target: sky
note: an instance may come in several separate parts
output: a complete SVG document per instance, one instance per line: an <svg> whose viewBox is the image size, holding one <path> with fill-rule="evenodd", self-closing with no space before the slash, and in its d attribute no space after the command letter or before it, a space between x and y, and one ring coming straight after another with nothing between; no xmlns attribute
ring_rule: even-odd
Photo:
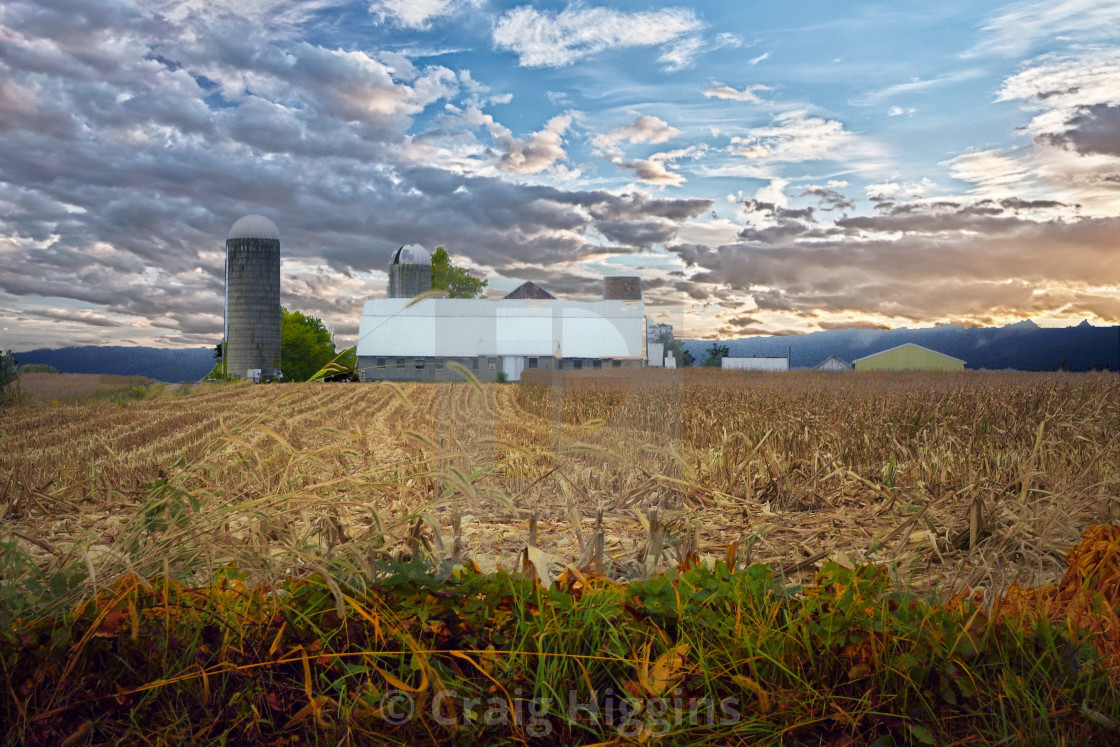
<svg viewBox="0 0 1120 747"><path fill-rule="evenodd" d="M5 0L0 5L0 348L15 350L76 345L213 346L222 336L225 236L236 218L255 212L274 220L282 234L282 303L323 319L341 346L355 343L362 302L384 296L390 252L402 244L445 245L456 263L487 279L494 299L529 279L560 296L590 300L600 295L604 275L640 274L649 317L674 323L678 337L733 337L835 329L1004 324L1028 317L1043 325L1120 323L1120 0L817 2L500 2L485 0Z"/></svg>

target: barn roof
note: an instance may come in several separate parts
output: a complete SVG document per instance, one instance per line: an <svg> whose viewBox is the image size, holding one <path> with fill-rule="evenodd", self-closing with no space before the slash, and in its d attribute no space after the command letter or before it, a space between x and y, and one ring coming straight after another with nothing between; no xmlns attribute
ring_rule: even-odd
<svg viewBox="0 0 1120 747"><path fill-rule="evenodd" d="M506 295L504 299L514 300L519 299L537 299L546 300L555 299L555 296L531 281L527 281Z"/></svg>

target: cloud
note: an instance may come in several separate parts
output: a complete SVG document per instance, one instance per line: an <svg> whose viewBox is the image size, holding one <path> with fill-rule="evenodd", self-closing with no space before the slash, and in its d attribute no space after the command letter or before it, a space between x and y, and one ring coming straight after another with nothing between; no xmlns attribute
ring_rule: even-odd
<svg viewBox="0 0 1120 747"><path fill-rule="evenodd" d="M1094 154L1120 157L1120 106L1113 104L1095 104L1090 106L1079 107L1076 113L1067 120L1065 130L1059 133L1046 133L1042 136L1052 144L1068 147L1080 154Z"/></svg>
<svg viewBox="0 0 1120 747"><path fill-rule="evenodd" d="M1060 38L1072 38L1083 44L1105 39L1115 39L1120 32L1120 0L1032 0L1006 6L984 27L981 42L973 49L972 54L990 52L1011 56L1023 54L1040 42Z"/></svg>
<svg viewBox="0 0 1120 747"><path fill-rule="evenodd" d="M324 10L343 5L350 0L152 0L150 4L153 10L160 13L173 22L180 23L187 20L192 16L199 19L211 19L234 15L251 21L260 28L268 28L270 32L280 31L289 32L307 24Z"/></svg>
<svg viewBox="0 0 1120 747"><path fill-rule="evenodd" d="M847 130L841 122L809 115L806 111L796 110L777 114L770 126L749 129L745 135L731 137L731 152L738 155L759 166L781 163L792 163L825 159L834 160L857 158L879 158L882 154L879 147ZM762 168L755 173L766 173Z"/></svg>
<svg viewBox="0 0 1120 747"><path fill-rule="evenodd" d="M680 134L680 130L670 126L665 122L656 116L642 115L635 118L633 123L615 128L605 134L596 136L594 140L595 145L604 150L608 150L622 142L660 144L664 143Z"/></svg>
<svg viewBox="0 0 1120 747"><path fill-rule="evenodd" d="M1110 289L1120 283L1120 262L1115 260L1113 231L1120 229L1120 218L1077 218L1056 201L984 200L899 204L880 215L840 218L825 228L775 207L776 227L744 231L740 242L715 247L668 245L691 269L691 282L702 288L720 287L751 295L760 309L790 313L885 317L918 321L945 319L973 320L1025 313L1044 314L1092 303L1098 309L1110 308L1100 301L1116 296ZM1060 289L1056 292L1036 293L1039 288Z"/></svg>
<svg viewBox="0 0 1120 747"><path fill-rule="evenodd" d="M1120 50L1089 47L1070 53L1047 55L1027 65L1004 81L997 95L997 101L1020 101L1024 107L1035 112L1025 129L1032 137L1031 143L1009 150L986 150L963 154L947 162L954 177L971 183L974 195L994 197L1052 198L1079 205L1083 213L1103 216L1115 214L1120 205L1120 154L1112 144L1120 137L1120 122L1115 113L1120 104Z"/></svg>
<svg viewBox="0 0 1120 747"><path fill-rule="evenodd" d="M566 158L563 136L572 125L573 116L569 113L553 117L542 130L531 134L525 139L514 138L508 129L495 124L491 126L490 131L496 145L503 150L497 162L498 168L505 172L528 174L537 173L552 168L557 162Z"/></svg>
<svg viewBox="0 0 1120 747"><path fill-rule="evenodd" d="M758 56L748 60L748 64L752 65L756 65L761 62L769 58L771 54L769 51Z"/></svg>
<svg viewBox="0 0 1120 747"><path fill-rule="evenodd" d="M644 143L653 144L662 144L680 134L680 130L670 126L658 117L640 114L632 123L615 128L608 132L595 135L591 141L597 152L615 163L621 164L624 156L623 143L638 144Z"/></svg>
<svg viewBox="0 0 1120 747"><path fill-rule="evenodd" d="M888 111L888 116L892 117L906 115L913 115L917 110L913 107L908 107L904 108L899 106L891 106Z"/></svg>
<svg viewBox="0 0 1120 747"><path fill-rule="evenodd" d="M957 83L977 78L984 75L984 70L977 68L969 68L937 77L925 79L919 78L914 78L908 81L865 93L853 99L851 103L858 106L871 106L888 99L910 94L949 84Z"/></svg>
<svg viewBox="0 0 1120 747"><path fill-rule="evenodd" d="M75 322L85 325L100 327L121 327L125 325L100 313L89 310L74 310L59 308L49 308L38 312L37 315L48 319L69 322Z"/></svg>
<svg viewBox="0 0 1120 747"><path fill-rule="evenodd" d="M818 322L817 326L823 330L861 329L874 330L887 330L891 328L890 325L874 322L858 320L832 322L826 321Z"/></svg>
<svg viewBox="0 0 1120 747"><path fill-rule="evenodd" d="M741 91L725 85L717 85L702 92L705 97L744 102L764 104L769 103L756 95L755 91L759 91L772 90L769 86L758 84L754 84L746 87Z"/></svg>
<svg viewBox="0 0 1120 747"><path fill-rule="evenodd" d="M669 166L684 158L695 158L704 150L699 146L653 154L643 159L628 159L624 157L623 143L638 144L662 144L681 134L680 130L670 126L658 117L645 115L638 117L630 124L614 128L607 133L594 136L592 142L598 154L603 156L622 169L632 170L640 181L661 186L679 186L687 181L681 174L669 170Z"/></svg>
<svg viewBox="0 0 1120 747"><path fill-rule="evenodd" d="M633 169L638 179L643 182L653 184L668 186L680 186L687 181L681 174L669 171L665 160L654 157L654 158L639 160L631 162L621 162L617 165L626 168Z"/></svg>
<svg viewBox="0 0 1120 747"><path fill-rule="evenodd" d="M499 20L493 31L495 47L515 52L522 67L562 67L611 49L668 46L660 58L671 67L687 64L691 36L702 29L703 25L692 10L675 8L628 13L612 9L571 6L559 12L539 11L526 5L506 12Z"/></svg>
<svg viewBox="0 0 1120 747"><path fill-rule="evenodd" d="M855 210L856 202L839 191L840 185L847 186L845 182L830 182L827 186L813 185L807 186L800 196L810 196L818 198L818 208L825 211L840 210Z"/></svg>
<svg viewBox="0 0 1120 747"><path fill-rule="evenodd" d="M406 28L419 29L425 29L429 27L433 19L446 15L453 11L458 4L452 0L377 0L370 4L370 11L383 20L388 20Z"/></svg>
<svg viewBox="0 0 1120 747"><path fill-rule="evenodd" d="M868 197L875 201L883 201L895 199L915 199L925 195L936 185L928 178L923 178L919 181L903 182L889 181L865 185L864 190Z"/></svg>

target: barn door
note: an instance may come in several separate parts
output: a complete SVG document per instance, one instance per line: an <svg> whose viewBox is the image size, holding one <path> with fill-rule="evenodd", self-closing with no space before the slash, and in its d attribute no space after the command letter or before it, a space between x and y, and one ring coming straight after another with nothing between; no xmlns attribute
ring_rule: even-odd
<svg viewBox="0 0 1120 747"><path fill-rule="evenodd" d="M521 356L504 356L502 369L506 376L507 381L519 381L523 370L524 370L526 358Z"/></svg>

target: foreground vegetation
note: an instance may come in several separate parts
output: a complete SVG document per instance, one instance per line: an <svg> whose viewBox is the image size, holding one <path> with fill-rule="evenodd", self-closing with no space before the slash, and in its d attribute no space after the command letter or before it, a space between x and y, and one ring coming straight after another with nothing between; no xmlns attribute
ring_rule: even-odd
<svg viewBox="0 0 1120 747"><path fill-rule="evenodd" d="M487 710L487 698L524 705L597 697L681 698L681 708L738 697L740 719L695 726L678 718L620 726L565 713L548 717L549 739L869 743L990 740L1105 743L1120 714L1106 680L1116 672L1120 539L1101 527L1071 556L1082 532L1112 522L1120 502L1120 380L1107 375L740 375L715 370L541 377L516 387L478 385L216 385L136 397L34 401L0 411L0 625L4 625L4 719L9 740L185 741L362 741L522 740L534 733ZM422 716L391 730L384 698L411 699ZM455 727L430 708L449 689Z"/></svg>
<svg viewBox="0 0 1120 747"><path fill-rule="evenodd" d="M892 592L885 573L871 565L852 570L827 563L808 587L782 585L768 566L690 568L622 586L571 569L549 589L522 575L482 575L461 564L439 575L415 563L386 569L374 579L312 576L271 587L252 587L245 574L227 568L209 586L189 588L164 578L125 577L62 616L16 622L0 639L0 657L8 685L0 699L0 717L9 740L28 744L241 742L291 744L305 738L318 743L626 742L782 744L1113 744L1120 726L1117 660L1102 659L1091 636L1052 613L1059 598L1067 616L1075 606L1082 620L1106 621L1120 597L1103 598L1084 587L1117 589L1120 526L1091 531L1063 585L1045 592L1036 606L1001 613L966 599L939 604Z"/></svg>

